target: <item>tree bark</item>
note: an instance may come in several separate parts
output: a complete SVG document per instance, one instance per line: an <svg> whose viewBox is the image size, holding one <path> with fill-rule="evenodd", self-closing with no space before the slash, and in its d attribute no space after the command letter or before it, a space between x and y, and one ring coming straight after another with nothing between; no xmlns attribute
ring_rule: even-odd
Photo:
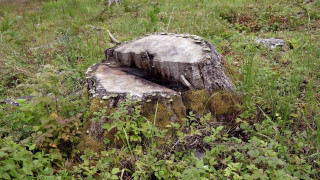
<svg viewBox="0 0 320 180"><path fill-rule="evenodd" d="M230 92L234 89L234 85L226 75L221 61L221 57L213 45L198 36L186 34L178 34L154 33L143 37L106 50L105 53L107 59L102 62L94 65L87 70L86 74L88 89L91 95L91 99L90 112L92 113L105 108L109 108L109 113L113 111L119 106L120 102L124 101L129 94L132 99L137 100L142 107L142 113L147 119L152 120L156 109L155 105L158 103L159 107L156 122L160 124L156 127L164 128L172 122L183 123L183 119L190 110L197 114L201 114L209 111L215 114L225 113L233 109L228 107L234 106L234 100L224 93L216 93L221 90ZM90 137L95 137L101 144L105 135L110 136L100 127L104 122L88 121L86 128Z"/></svg>
<svg viewBox="0 0 320 180"><path fill-rule="evenodd" d="M221 57L214 46L200 37L198 36L186 34L176 34L156 33L125 43L120 46L106 50L106 61L118 62L121 66L141 69L152 76L176 87L171 87L174 89L185 89L198 90L205 89L210 93L214 90L219 89L230 90L234 89L234 85L226 75L223 67L221 63Z"/></svg>

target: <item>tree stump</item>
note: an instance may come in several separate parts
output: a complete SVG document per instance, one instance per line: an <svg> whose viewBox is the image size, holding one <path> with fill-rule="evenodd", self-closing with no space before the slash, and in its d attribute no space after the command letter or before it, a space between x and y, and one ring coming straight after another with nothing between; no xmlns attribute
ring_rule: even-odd
<svg viewBox="0 0 320 180"><path fill-rule="evenodd" d="M125 100L128 95L132 98L137 100L142 107L142 113L147 119L152 120L155 112L155 105L159 102L159 107L157 117L157 126L163 128L172 122L182 123L182 120L186 115L189 110L197 113L201 113L210 111L216 114L225 113L231 109L233 102L224 92L217 96L217 91L223 90L230 92L234 89L234 85L224 72L224 68L221 62L221 57L213 45L196 35L163 33L155 33L143 37L106 50L105 52L106 58L103 62L96 64L89 68L86 74L88 89L91 95L91 100L90 111L95 112L100 110L105 107L111 110L116 108L120 102ZM94 137L101 143L103 139L106 135L101 126L104 122L98 122L90 121L85 128L90 137ZM87 147L82 144L81 147Z"/></svg>
<svg viewBox="0 0 320 180"><path fill-rule="evenodd" d="M230 90L234 88L233 84L225 74L221 62L221 58L214 46L200 37L195 35L183 34L157 33L155 34L151 34L136 40L128 42L120 46L106 50L106 55L107 61L119 62L121 66L141 69L152 76L161 80L171 85L175 89L188 89L197 90L206 89L209 93L216 89L226 89Z"/></svg>

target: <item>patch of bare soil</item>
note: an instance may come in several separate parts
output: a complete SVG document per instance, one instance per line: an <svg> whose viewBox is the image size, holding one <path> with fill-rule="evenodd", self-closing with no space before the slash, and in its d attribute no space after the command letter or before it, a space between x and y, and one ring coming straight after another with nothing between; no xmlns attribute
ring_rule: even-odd
<svg viewBox="0 0 320 180"><path fill-rule="evenodd" d="M29 0L0 0L0 4L3 5L8 5L6 6L11 5L24 6L29 5L33 2Z"/></svg>
<svg viewBox="0 0 320 180"><path fill-rule="evenodd" d="M15 11L19 14L24 13L24 12L34 10L38 8L40 3L36 1L32 0L0 0L0 4L1 10L7 11L5 10L11 11Z"/></svg>

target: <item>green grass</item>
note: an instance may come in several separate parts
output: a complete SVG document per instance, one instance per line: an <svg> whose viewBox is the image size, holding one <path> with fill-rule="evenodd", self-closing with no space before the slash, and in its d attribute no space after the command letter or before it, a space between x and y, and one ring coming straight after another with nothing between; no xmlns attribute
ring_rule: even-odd
<svg viewBox="0 0 320 180"><path fill-rule="evenodd" d="M206 0L164 0L157 3L145 0L125 1L125 5L113 5L108 7L105 0L30 0L5 3L0 0L0 99L5 99L32 94L38 97L33 106L24 105L20 108L7 105L0 105L0 131L1 141L0 158L6 158L11 164L15 152L10 151L8 156L1 156L7 146L16 146L24 153L23 147L34 156L33 160L43 159L47 168L41 172L36 164L33 169L24 171L26 176L33 177L31 173L44 176L109 178L117 176L146 179L163 177L165 179L190 178L191 174L195 178L221 179L262 178L268 177L272 179L279 177L289 179L293 177L318 179L320 164L320 40L320 5L319 1L289 0L218 0L214 1ZM84 73L89 66L104 59L104 50L111 46L105 32L96 30L87 25L108 29L118 40L127 41L155 31L166 31L173 8L173 13L168 32L196 34L203 37L214 45L242 75L243 79L236 83L238 92L243 96L240 115L231 121L232 125L222 122L216 123L210 122L204 117L190 128L172 124L172 139L158 140L152 136L152 150L146 141L134 145L127 143L131 149L106 149L100 155L88 152L84 155L77 151L76 127L82 127L89 118L88 103L81 95ZM254 44L255 37L284 39L288 45L288 50L275 49L271 50ZM73 121L67 127L59 127L53 118L57 116L65 120L74 118L77 113L81 113L80 123L75 125ZM192 153L194 148L187 146L196 140L205 151L205 156L198 160ZM39 137L46 137L43 146L32 147ZM2 173L11 177L15 177L13 171L5 168ZM55 131L44 128L53 122ZM78 168L65 164L66 160ZM225 128L216 130L221 123ZM130 139L130 134L126 134L126 142ZM134 158L135 165L131 164L130 158ZM37 155L42 149L45 154ZM156 127L152 127L152 132L156 132ZM174 151L166 151L173 147ZM123 173L117 171L124 169ZM4 143L7 139L10 143Z"/></svg>

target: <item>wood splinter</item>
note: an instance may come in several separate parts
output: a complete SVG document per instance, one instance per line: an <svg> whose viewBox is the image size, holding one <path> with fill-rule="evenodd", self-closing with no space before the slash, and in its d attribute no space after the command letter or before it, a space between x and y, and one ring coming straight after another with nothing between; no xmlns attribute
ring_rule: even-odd
<svg viewBox="0 0 320 180"><path fill-rule="evenodd" d="M116 43L118 45L122 43L114 37L109 30L107 30L111 43ZM96 27L92 25L87 25L90 27L98 31L105 31L105 29L103 28Z"/></svg>
<svg viewBox="0 0 320 180"><path fill-rule="evenodd" d="M107 31L111 42L113 42L117 44L121 44L122 43L115 38L114 37L108 29Z"/></svg>

